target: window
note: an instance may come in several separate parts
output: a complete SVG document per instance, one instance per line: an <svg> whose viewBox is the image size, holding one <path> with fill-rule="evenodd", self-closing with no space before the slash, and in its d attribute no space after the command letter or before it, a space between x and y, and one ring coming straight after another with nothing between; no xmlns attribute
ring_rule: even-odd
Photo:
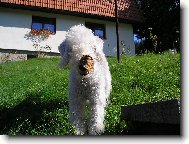
<svg viewBox="0 0 189 144"><path fill-rule="evenodd" d="M105 32L105 25L103 24L99 24L88 22L87 23L86 21L85 26L93 31L96 36L98 36L103 39L106 39Z"/></svg>
<svg viewBox="0 0 189 144"><path fill-rule="evenodd" d="M32 24L31 29L38 30L45 29L43 30L48 30L53 34L57 33L56 32L56 19L54 18L48 18L36 16L33 16L32 19Z"/></svg>

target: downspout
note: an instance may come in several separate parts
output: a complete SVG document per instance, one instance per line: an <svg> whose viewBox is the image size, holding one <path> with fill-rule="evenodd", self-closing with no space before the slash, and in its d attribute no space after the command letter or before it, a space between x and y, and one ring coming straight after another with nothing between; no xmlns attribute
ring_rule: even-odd
<svg viewBox="0 0 189 144"><path fill-rule="evenodd" d="M117 60L119 64L120 62L120 50L119 37L119 29L118 28L119 26L118 13L117 0L115 0L115 11L116 25L116 29L117 43Z"/></svg>

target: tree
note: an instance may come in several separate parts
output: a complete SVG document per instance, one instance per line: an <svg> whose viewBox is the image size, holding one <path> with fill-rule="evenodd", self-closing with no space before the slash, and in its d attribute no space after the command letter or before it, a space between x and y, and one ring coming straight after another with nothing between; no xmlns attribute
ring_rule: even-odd
<svg viewBox="0 0 189 144"><path fill-rule="evenodd" d="M142 25L136 25L134 28L134 33L140 38L145 38L144 42L144 46L147 51L152 52L157 52L155 53L166 51L164 50L172 49L176 46L178 51L179 49L179 44L180 18L180 1L178 0L136 0L140 8L143 12L143 14L145 18L145 23ZM177 42L177 44L173 43Z"/></svg>

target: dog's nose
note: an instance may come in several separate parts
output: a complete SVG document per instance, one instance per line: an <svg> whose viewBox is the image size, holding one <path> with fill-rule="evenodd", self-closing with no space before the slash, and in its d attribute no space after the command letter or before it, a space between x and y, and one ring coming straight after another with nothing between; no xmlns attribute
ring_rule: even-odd
<svg viewBox="0 0 189 144"><path fill-rule="evenodd" d="M83 65L79 65L79 69L82 71L86 71L87 70Z"/></svg>
<svg viewBox="0 0 189 144"><path fill-rule="evenodd" d="M94 61L92 57L88 55L82 55L84 56L80 59L79 64L79 68L81 76L82 75L86 75L93 71L94 69Z"/></svg>

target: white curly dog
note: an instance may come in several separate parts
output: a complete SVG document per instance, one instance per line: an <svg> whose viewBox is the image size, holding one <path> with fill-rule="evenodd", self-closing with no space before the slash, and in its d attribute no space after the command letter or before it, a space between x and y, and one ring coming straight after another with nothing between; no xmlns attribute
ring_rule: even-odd
<svg viewBox="0 0 189 144"><path fill-rule="evenodd" d="M65 67L65 66L69 65L70 70L69 91L69 108L70 120L72 124L76 129L76 135L85 135L87 134L92 135L99 135L103 133L105 128L104 127L105 108L108 102L110 93L112 88L111 83L111 75L109 69L108 63L105 56L103 52L103 42L98 36L94 36L93 32L89 29L82 25L77 25L72 27L71 27L69 31L67 32L66 37L59 47L60 52L62 57L61 66Z"/></svg>

